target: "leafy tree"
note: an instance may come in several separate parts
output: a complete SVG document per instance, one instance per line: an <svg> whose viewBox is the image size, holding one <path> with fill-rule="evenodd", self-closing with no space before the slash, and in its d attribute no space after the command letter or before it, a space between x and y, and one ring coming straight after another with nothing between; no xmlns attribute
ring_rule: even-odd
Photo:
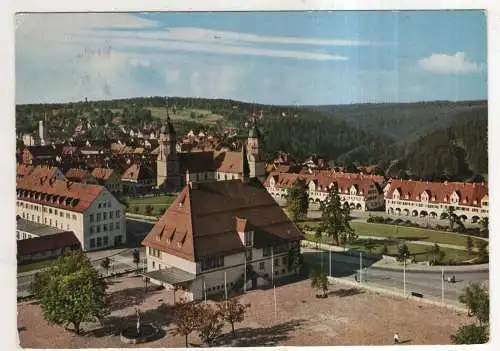
<svg viewBox="0 0 500 351"><path fill-rule="evenodd" d="M453 231L454 229L454 225L456 224L460 226L461 227L463 227L463 223L461 221L460 217L458 217L455 213L455 209L453 206L449 206L446 212L448 220L449 220L450 227L450 231Z"/></svg>
<svg viewBox="0 0 500 351"><path fill-rule="evenodd" d="M299 181L296 181L289 190L286 203L286 207L293 221L303 220L307 215L308 208L309 204L308 197L304 183Z"/></svg>
<svg viewBox="0 0 500 351"><path fill-rule="evenodd" d="M67 326L72 325L75 332L80 335L81 330L80 325L84 322L90 322L104 318L109 313L106 292L107 285L99 276L97 272L92 266L89 259L82 252L75 252L59 257L47 270L37 273L31 290L39 301L44 317L49 323Z"/></svg>
<svg viewBox="0 0 500 351"><path fill-rule="evenodd" d="M479 259L480 262L484 262L484 263L489 261L488 244L489 243L483 240L482 240L477 242L478 253Z"/></svg>
<svg viewBox="0 0 500 351"><path fill-rule="evenodd" d="M176 326L173 331L173 335L181 335L185 337L185 347L188 348L188 337L192 332L196 331L199 325L200 320L199 315L199 307L198 307L192 303L185 300L181 300L180 302L176 303L174 310L174 322Z"/></svg>
<svg viewBox="0 0 500 351"><path fill-rule="evenodd" d="M203 343L208 346L212 346L213 343L218 336L220 336L222 329L224 325L224 320L222 314L219 309L212 305L205 304L198 307L198 317L199 319L197 328L198 334Z"/></svg>
<svg viewBox="0 0 500 351"><path fill-rule="evenodd" d="M467 236L466 242L466 246L469 257L470 255L471 257L472 253L474 245L473 238L472 240L471 236Z"/></svg>
<svg viewBox="0 0 500 351"><path fill-rule="evenodd" d="M328 280L326 272L322 270L320 270L316 268L312 268L310 273L311 285L312 288L318 290L322 292L322 297L326 297L327 296L328 286Z"/></svg>
<svg viewBox="0 0 500 351"><path fill-rule="evenodd" d="M109 270L111 262L110 258L109 257L105 257L100 263L101 267L106 270L106 275L109 275Z"/></svg>
<svg viewBox="0 0 500 351"><path fill-rule="evenodd" d="M432 248L431 248L430 252L433 256L432 264L435 265L441 263L445 256L445 253L436 242Z"/></svg>
<svg viewBox="0 0 500 351"><path fill-rule="evenodd" d="M231 324L233 338L235 334L235 329L234 327L235 323L239 323L243 322L245 313L250 306L250 304L241 304L238 298L231 298L219 304L219 309L222 316L225 321Z"/></svg>
<svg viewBox="0 0 500 351"><path fill-rule="evenodd" d="M489 293L486 287L481 285L477 283L472 283L464 289L464 293L459 296L459 301L467 306L469 315L477 318L481 326L489 324Z"/></svg>
<svg viewBox="0 0 500 351"><path fill-rule="evenodd" d="M486 326L478 326L474 324L462 326L457 330L456 334L451 336L451 342L454 344L483 344L488 342L488 334Z"/></svg>
<svg viewBox="0 0 500 351"><path fill-rule="evenodd" d="M133 254L132 252L133 259L133 263L136 264L136 272L140 271L139 270L140 257L140 253L138 249L134 249Z"/></svg>
<svg viewBox="0 0 500 351"><path fill-rule="evenodd" d="M382 246L381 252L383 255L387 255L389 251L387 244L384 243L383 248Z"/></svg>
<svg viewBox="0 0 500 351"><path fill-rule="evenodd" d="M411 254L407 244L405 243L403 243L398 249L398 259L401 261L405 261L409 258Z"/></svg>
<svg viewBox="0 0 500 351"><path fill-rule="evenodd" d="M481 226L481 232L483 235L484 233L486 237L488 236L489 228L489 219L488 217L484 217L480 219L479 223Z"/></svg>
<svg viewBox="0 0 500 351"><path fill-rule="evenodd" d="M146 205L145 210L145 214L149 216L152 214L153 210L153 209L152 205Z"/></svg>
<svg viewBox="0 0 500 351"><path fill-rule="evenodd" d="M133 209L134 213L139 213L140 211L140 206L136 205L134 205Z"/></svg>
<svg viewBox="0 0 500 351"><path fill-rule="evenodd" d="M321 221L318 227L318 233L326 233L328 237L332 238L337 246L342 240L342 236L345 236L346 242L351 242L357 238L355 231L351 227L349 222L350 216L350 209L342 207L337 185L333 184L325 201L321 205L321 209L322 213L321 217Z"/></svg>
<svg viewBox="0 0 500 351"><path fill-rule="evenodd" d="M298 245L289 249L287 265L288 271L296 270L299 268L300 264L300 254L301 256L300 250L300 246Z"/></svg>

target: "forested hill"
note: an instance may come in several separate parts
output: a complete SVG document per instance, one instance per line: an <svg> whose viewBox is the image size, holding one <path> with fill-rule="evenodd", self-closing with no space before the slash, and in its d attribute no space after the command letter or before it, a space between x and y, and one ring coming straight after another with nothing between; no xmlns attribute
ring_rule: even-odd
<svg viewBox="0 0 500 351"><path fill-rule="evenodd" d="M466 120L474 119L480 116L487 116L487 101L480 101L456 102L442 101L407 103L364 104L322 106L310 107L336 120L344 121L354 128L386 136L400 142L411 142L425 135L438 129L446 128Z"/></svg>
<svg viewBox="0 0 500 351"><path fill-rule="evenodd" d="M444 175L447 178L466 180L478 175L486 176L488 172L488 137L487 128L488 120L486 116L481 115L473 119L468 120L450 127L439 130L420 138L409 147L405 160L408 171L415 174L432 179L438 178Z"/></svg>

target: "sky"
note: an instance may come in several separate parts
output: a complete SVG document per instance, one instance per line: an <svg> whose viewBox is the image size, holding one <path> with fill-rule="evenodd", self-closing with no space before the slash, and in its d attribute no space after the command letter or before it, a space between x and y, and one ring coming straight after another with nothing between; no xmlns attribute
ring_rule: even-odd
<svg viewBox="0 0 500 351"><path fill-rule="evenodd" d="M312 105L443 100L471 100L487 98L486 19L483 11L441 11L222 12L170 13L26 14L16 15L16 103L40 103L111 99L144 96L175 96L231 99L265 104L288 105Z"/></svg>

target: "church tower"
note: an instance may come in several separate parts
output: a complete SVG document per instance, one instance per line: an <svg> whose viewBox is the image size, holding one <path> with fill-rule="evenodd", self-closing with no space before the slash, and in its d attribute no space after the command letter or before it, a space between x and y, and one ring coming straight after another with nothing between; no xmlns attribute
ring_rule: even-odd
<svg viewBox="0 0 500 351"><path fill-rule="evenodd" d="M247 141L247 153L248 163L250 171L250 177L254 177L258 178L261 182L265 182L265 162L262 153L260 142L260 133L258 129L257 124L255 117L253 117L252 124L249 133Z"/></svg>
<svg viewBox="0 0 500 351"><path fill-rule="evenodd" d="M159 152L157 158L157 187L162 190L177 191L181 185L179 157L176 148L176 133L167 110L167 119L166 124L163 124L160 131L159 142Z"/></svg>

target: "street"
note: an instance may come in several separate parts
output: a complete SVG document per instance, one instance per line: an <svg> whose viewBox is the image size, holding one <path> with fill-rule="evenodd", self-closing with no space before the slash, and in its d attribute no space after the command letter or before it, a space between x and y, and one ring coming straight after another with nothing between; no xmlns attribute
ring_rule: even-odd
<svg viewBox="0 0 500 351"><path fill-rule="evenodd" d="M437 301L441 301L442 286L441 279L441 272L432 271L406 271L406 290L409 295L412 292L423 294L424 298L428 298ZM365 260L363 266L366 270L366 275L363 271L363 280L362 285L367 284L374 287L383 288L397 292L403 293L403 271L371 266L372 262ZM469 270L455 271L453 273L456 277L456 283L451 283L445 282L444 287L444 294L445 302L457 306L462 306L457 300L462 291L468 284L473 282L482 283L488 283L489 279L489 272L485 271L473 271L472 266ZM355 281L355 276L359 271L359 261L354 260L347 262L340 255L332 253L331 272L333 277ZM323 265L323 269L328 272L329 270L329 265L328 261L329 253L325 251L303 248L304 259L310 264L319 266ZM451 274L446 274L446 266L445 269L445 277Z"/></svg>

